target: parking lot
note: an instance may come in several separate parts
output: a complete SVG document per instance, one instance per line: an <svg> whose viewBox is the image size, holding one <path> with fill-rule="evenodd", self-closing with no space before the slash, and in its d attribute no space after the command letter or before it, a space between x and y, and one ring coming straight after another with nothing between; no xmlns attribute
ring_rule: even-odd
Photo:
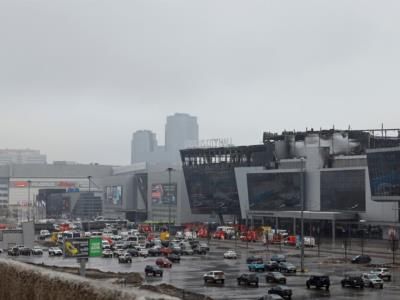
<svg viewBox="0 0 400 300"><path fill-rule="evenodd" d="M272 254L281 252L278 247L270 247L268 251L259 243L246 245L246 243L230 241L220 241L212 240L210 244L210 252L206 255L182 256L180 263L174 263L172 269L164 269L164 277L149 277L145 279L147 284L169 283L181 288L207 295L215 299L256 299L268 293L268 289L276 284L266 282L264 273L257 273L259 277L259 287L248 287L237 284L236 278L242 273L248 272L246 261L247 257L254 254L262 256L264 260L269 260ZM319 258L315 252L306 251L305 266L306 272L287 276L287 286L291 288L293 292L292 299L325 299L329 298L336 299L349 299L353 298L362 299L398 299L400 295L399 269L392 269L392 282L385 282L383 289L363 288L365 289L342 288L340 283L344 273L351 271L368 272L370 267L341 262L341 256L329 254L322 252ZM144 267L148 264L154 264L156 257L140 258L133 257L133 264L119 264L117 258L90 258L87 267L104 271L125 272L140 272L144 276ZM78 266L76 259L66 259L62 257L51 257L45 252L43 256L20 256L13 259L60 266ZM305 283L309 276L315 273L323 273L330 276L331 286L329 291L312 289L307 290ZM204 284L202 277L204 273L213 270L223 270L226 278L224 284ZM300 267L299 250L291 248L283 248L282 252L287 254L287 260ZM238 259L223 259L223 253L229 249L235 249L238 254ZM379 257L375 263L389 262ZM8 255L2 253L3 257Z"/></svg>

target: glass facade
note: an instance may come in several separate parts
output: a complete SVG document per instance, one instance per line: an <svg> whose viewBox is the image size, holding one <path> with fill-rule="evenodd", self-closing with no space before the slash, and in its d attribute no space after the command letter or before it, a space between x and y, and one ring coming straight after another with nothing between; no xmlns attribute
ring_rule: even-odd
<svg viewBox="0 0 400 300"><path fill-rule="evenodd" d="M270 211L269 210L275 211L284 210L301 210L301 201L300 172L283 172L281 173L260 173L248 174L247 178L249 201L249 206L250 210Z"/></svg>
<svg viewBox="0 0 400 300"><path fill-rule="evenodd" d="M366 202L365 187L365 170L339 170L337 171L321 171L321 184L320 191L321 211L365 211Z"/></svg>
<svg viewBox="0 0 400 300"><path fill-rule="evenodd" d="M239 200L235 177L234 168L226 167L213 167L184 168L184 174L192 213L197 214L210 214L214 213L221 214L225 214L240 215L240 209Z"/></svg>
<svg viewBox="0 0 400 300"><path fill-rule="evenodd" d="M367 153L367 160L370 180L371 192L372 197L377 197L381 196L390 197L400 197L400 150L396 151L392 151L387 151Z"/></svg>

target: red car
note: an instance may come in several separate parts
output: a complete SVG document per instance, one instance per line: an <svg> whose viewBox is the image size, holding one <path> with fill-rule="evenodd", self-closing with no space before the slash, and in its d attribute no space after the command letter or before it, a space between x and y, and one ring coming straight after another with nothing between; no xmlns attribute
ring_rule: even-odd
<svg viewBox="0 0 400 300"><path fill-rule="evenodd" d="M158 258L156 261L156 265L161 266L159 267L170 268L172 267L172 262L169 260L165 258Z"/></svg>
<svg viewBox="0 0 400 300"><path fill-rule="evenodd" d="M160 250L161 254L165 256L166 256L172 253L172 249L167 247L162 247Z"/></svg>

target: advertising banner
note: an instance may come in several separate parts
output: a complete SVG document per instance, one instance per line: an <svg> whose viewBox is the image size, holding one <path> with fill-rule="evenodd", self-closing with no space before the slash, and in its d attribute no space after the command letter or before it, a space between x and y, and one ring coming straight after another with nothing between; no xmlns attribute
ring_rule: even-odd
<svg viewBox="0 0 400 300"><path fill-rule="evenodd" d="M152 205L155 206L167 206L171 204L171 205L175 206L177 202L176 203L177 195L177 186L175 183L170 185L168 184L152 184L152 190L151 194L152 200Z"/></svg>
<svg viewBox="0 0 400 300"><path fill-rule="evenodd" d="M102 256L102 238L100 237L94 237L89 239L89 256L92 257L97 257Z"/></svg>
<svg viewBox="0 0 400 300"><path fill-rule="evenodd" d="M87 238L76 238L74 239L65 239L64 242L64 257L67 258L76 258L89 257L89 239Z"/></svg>
<svg viewBox="0 0 400 300"><path fill-rule="evenodd" d="M107 186L105 190L105 194L106 202L109 204L117 206L121 206L122 204L122 186Z"/></svg>

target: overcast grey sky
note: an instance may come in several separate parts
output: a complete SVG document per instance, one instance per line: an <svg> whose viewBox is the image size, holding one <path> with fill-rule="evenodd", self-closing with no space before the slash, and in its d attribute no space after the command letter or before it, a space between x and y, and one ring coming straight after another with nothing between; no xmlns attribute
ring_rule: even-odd
<svg viewBox="0 0 400 300"><path fill-rule="evenodd" d="M36 148L47 154L49 160L69 160L115 164L127 164L130 160L130 142L132 132L139 129L150 129L156 132L160 143L164 143L164 128L166 116L178 112L186 112L198 117L201 138L232 137L234 144L252 144L260 142L264 130L274 131L325 127L347 128L349 124L356 129L380 127L381 122L387 127L399 127L400 31L400 1L300 0L287 1L225 0L158 0L111 0L0 0L0 148Z"/></svg>

